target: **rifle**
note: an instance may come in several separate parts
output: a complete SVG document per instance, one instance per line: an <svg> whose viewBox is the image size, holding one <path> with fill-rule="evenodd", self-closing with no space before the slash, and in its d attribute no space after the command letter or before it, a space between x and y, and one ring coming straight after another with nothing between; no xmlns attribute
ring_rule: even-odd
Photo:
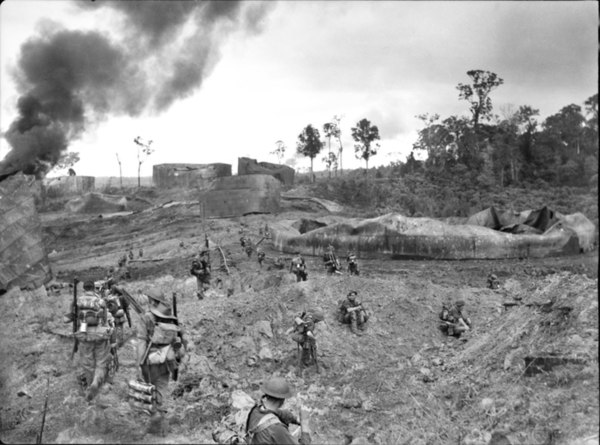
<svg viewBox="0 0 600 445"><path fill-rule="evenodd" d="M172 298L173 302L173 314L175 318L175 324L180 327L179 321L177 317L177 303L176 292L173 292ZM172 373L173 378L174 382L178 380L178 368L175 368ZM179 334L181 342L183 342L183 334L181 330L180 330Z"/></svg>
<svg viewBox="0 0 600 445"><path fill-rule="evenodd" d="M37 435L36 440L36 444L41 444L43 443L42 438L45 425L46 416L48 404L49 390L49 379L50 377L48 375L47 379L47 383L46 394L43 411L42 420L42 421L39 433Z"/></svg>
<svg viewBox="0 0 600 445"><path fill-rule="evenodd" d="M116 288L121 294L124 297L125 301L131 305L138 314L142 315L144 311L141 305L122 287L116 287ZM128 322L129 320L129 315L128 317ZM130 326L131 328L131 323Z"/></svg>
<svg viewBox="0 0 600 445"><path fill-rule="evenodd" d="M73 291L73 312L72 329L74 338L74 342L73 349L70 358L71 361L73 359L74 355L78 350L78 340L75 336L77 329L78 318L77 297L77 285L79 281L77 278L74 278L73 283L74 290Z"/></svg>

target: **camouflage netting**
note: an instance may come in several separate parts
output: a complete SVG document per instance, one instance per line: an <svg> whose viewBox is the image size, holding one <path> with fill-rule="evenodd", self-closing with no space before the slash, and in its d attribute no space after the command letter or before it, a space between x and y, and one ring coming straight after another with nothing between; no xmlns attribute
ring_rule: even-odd
<svg viewBox="0 0 600 445"><path fill-rule="evenodd" d="M254 159L242 157L238 159L238 175L268 174L274 177L281 181L285 185L293 185L295 172L293 168L284 165L265 162L258 162Z"/></svg>
<svg viewBox="0 0 600 445"><path fill-rule="evenodd" d="M161 164L153 166L153 182L156 187L163 189L181 187L187 188L196 187L206 187L210 182L214 178L231 176L231 164L215 163L213 164Z"/></svg>
<svg viewBox="0 0 600 445"><path fill-rule="evenodd" d="M256 213L273 213L279 211L280 205L281 182L269 175L257 174L217 178L211 185L210 189L200 194L199 200L204 206L204 217L233 217Z"/></svg>
<svg viewBox="0 0 600 445"><path fill-rule="evenodd" d="M51 274L42 238L40 220L35 207L34 200L30 187L35 186L35 180L20 174L15 174L0 183L0 292L8 289L13 286L34 289L39 287L50 279Z"/></svg>
<svg viewBox="0 0 600 445"><path fill-rule="evenodd" d="M69 201L65 204L65 210L74 213L111 213L125 211L129 210L128 202L126 198L122 196L115 196L98 193L88 193L83 196L77 197Z"/></svg>
<svg viewBox="0 0 600 445"><path fill-rule="evenodd" d="M521 219L505 220L505 225L492 208L475 215L462 224L451 224L429 218L411 218L396 214L389 214L375 218L363 220L338 218L332 224L302 233L296 221L281 221L272 227L273 240L275 247L282 251L290 253L297 250L310 255L321 255L330 243L340 252L354 251L361 257L366 258L383 256L436 259L488 259L542 257L579 253L593 249L595 241L595 228L593 223L580 213L565 215L545 209L537 211L527 211L517 215Z"/></svg>

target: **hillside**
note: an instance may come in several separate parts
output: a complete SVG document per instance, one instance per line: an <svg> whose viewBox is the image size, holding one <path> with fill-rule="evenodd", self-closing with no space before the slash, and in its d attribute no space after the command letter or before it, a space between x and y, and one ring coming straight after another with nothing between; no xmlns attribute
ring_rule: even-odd
<svg viewBox="0 0 600 445"><path fill-rule="evenodd" d="M309 281L297 284L289 274L269 267L278 254L267 241L262 243L268 258L261 270L254 255L249 259L238 244L241 231L258 241L260 228L276 220L326 217L327 210L305 209L305 203L290 201L282 214L200 221L198 206L185 203L132 214L97 219L97 215L73 217L57 211L42 214L45 240L57 282L100 278L128 248L145 250L143 258L131 263L131 279L122 284L133 294L156 284L169 294L177 291L179 308L190 344L191 361L187 369L171 387L173 396L168 404L170 429L166 437L143 435L143 416L131 410L126 399L126 381L135 376L134 337L120 350L120 369L112 385L106 385L94 402L86 402L76 384L76 360L69 362L72 342L61 316L68 311L71 296L67 287L48 294L13 290L1 297L0 302L5 318L1 330L1 438L6 443L35 442L46 393L48 398L44 443L212 443L211 431L231 409L231 395L240 390L257 399L260 381L274 374L286 376L299 391L288 403L293 410L301 403L310 411L315 443L488 444L493 432L505 434L513 444L598 444L599 412L597 251L577 256L515 261L404 261L360 260L361 277L326 276L320 258L308 257ZM312 368L297 372L294 343L284 333L297 313L316 305L326 311L326 320L318 325L319 374ZM195 281L189 274L189 262L203 242L206 230L212 247L222 246L231 274L221 270L212 275L222 281L202 302L194 298ZM373 314L364 335L357 338L335 320L335 305L350 290L357 290ZM461 297L475 326L464 342L444 337L436 327L441 303ZM497 292L484 287L489 272L497 273L503 286ZM174 197L156 193L145 193L156 205ZM534 374L542 360L556 367ZM127 332L133 337L140 319L134 314L133 329ZM219 269L218 255L212 252L213 270Z"/></svg>

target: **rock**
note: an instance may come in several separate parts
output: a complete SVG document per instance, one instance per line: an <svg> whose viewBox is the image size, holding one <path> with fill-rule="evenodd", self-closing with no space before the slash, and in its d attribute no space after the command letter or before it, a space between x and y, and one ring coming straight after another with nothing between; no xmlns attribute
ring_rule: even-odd
<svg viewBox="0 0 600 445"><path fill-rule="evenodd" d="M410 360L412 365L415 365L421 362L422 360L422 356L418 353L417 353L413 355Z"/></svg>
<svg viewBox="0 0 600 445"><path fill-rule="evenodd" d="M255 323L254 327L256 331L257 332L264 335L269 338L273 338L273 333L272 331L270 322L265 320L263 320Z"/></svg>
<svg viewBox="0 0 600 445"><path fill-rule="evenodd" d="M432 372L429 368L423 367L418 371L423 375L422 380L427 383L427 382L431 382L435 380L434 379Z"/></svg>
<svg viewBox="0 0 600 445"><path fill-rule="evenodd" d="M440 357L436 357L431 360L432 365L436 366L440 366L444 364L443 359L439 358Z"/></svg>
<svg viewBox="0 0 600 445"><path fill-rule="evenodd" d="M485 411L489 411L490 410L494 407L495 403L493 399L489 398L483 398L480 403L480 407Z"/></svg>
<svg viewBox="0 0 600 445"><path fill-rule="evenodd" d="M261 360L272 360L273 358L273 353L269 347L267 346L263 346L260 350L258 355Z"/></svg>
<svg viewBox="0 0 600 445"><path fill-rule="evenodd" d="M491 435L491 436L487 445L512 445L510 441L507 436L503 433L498 431L494 431Z"/></svg>
<svg viewBox="0 0 600 445"><path fill-rule="evenodd" d="M234 390L231 395L231 404L234 409L242 410L243 409L248 409L252 408L255 403L251 396L241 390Z"/></svg>
<svg viewBox="0 0 600 445"><path fill-rule="evenodd" d="M243 350L250 354L254 354L256 349L256 347L253 339L249 336L242 336L235 340L232 344L232 346L238 349Z"/></svg>

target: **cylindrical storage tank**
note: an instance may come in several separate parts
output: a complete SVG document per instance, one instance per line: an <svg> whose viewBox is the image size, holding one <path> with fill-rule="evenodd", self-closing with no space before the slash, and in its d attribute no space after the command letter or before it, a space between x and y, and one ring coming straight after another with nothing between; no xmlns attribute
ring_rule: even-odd
<svg viewBox="0 0 600 445"><path fill-rule="evenodd" d="M36 289L51 279L51 273L43 243L40 220L35 207L33 195L30 188L36 181L19 173L0 182L0 294L14 286L22 288Z"/></svg>

